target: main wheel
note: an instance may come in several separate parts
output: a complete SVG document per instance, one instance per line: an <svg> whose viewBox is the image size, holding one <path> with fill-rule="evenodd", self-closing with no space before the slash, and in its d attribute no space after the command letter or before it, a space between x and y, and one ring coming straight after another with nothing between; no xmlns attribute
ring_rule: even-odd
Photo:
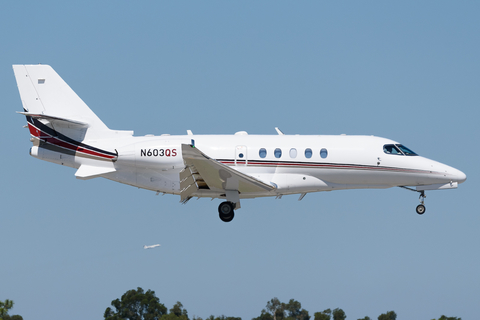
<svg viewBox="0 0 480 320"><path fill-rule="evenodd" d="M420 215L424 214L426 210L425 206L422 204L418 205L416 208L416 212Z"/></svg>
<svg viewBox="0 0 480 320"><path fill-rule="evenodd" d="M225 222L229 222L233 220L234 216L234 203L228 201L224 201L226 202L223 202L219 205L218 210L220 219Z"/></svg>

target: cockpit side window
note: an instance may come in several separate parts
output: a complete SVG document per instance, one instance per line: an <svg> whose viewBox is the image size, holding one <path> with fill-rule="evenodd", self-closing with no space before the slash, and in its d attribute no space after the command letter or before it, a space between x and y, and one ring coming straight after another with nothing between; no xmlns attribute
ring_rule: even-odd
<svg viewBox="0 0 480 320"><path fill-rule="evenodd" d="M393 144L386 144L388 145L384 145L383 149L386 154L403 155L403 153Z"/></svg>
<svg viewBox="0 0 480 320"><path fill-rule="evenodd" d="M417 154L408 148L402 145L396 145L405 155L410 156L417 156Z"/></svg>

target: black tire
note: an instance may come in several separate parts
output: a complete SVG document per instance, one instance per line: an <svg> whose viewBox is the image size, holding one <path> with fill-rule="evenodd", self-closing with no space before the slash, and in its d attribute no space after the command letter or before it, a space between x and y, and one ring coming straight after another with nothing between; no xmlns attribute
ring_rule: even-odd
<svg viewBox="0 0 480 320"><path fill-rule="evenodd" d="M229 222L233 220L234 216L234 205L232 202L226 201L224 202L223 202L219 205L218 210L220 219L224 222Z"/></svg>
<svg viewBox="0 0 480 320"><path fill-rule="evenodd" d="M424 205L421 204L417 206L416 209L417 214L421 215L425 213L426 209Z"/></svg>

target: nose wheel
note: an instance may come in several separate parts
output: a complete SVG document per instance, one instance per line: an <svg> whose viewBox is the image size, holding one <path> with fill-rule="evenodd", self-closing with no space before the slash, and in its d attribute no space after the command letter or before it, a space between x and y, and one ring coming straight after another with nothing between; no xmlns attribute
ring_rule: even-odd
<svg viewBox="0 0 480 320"><path fill-rule="evenodd" d="M424 214L426 210L425 206L422 204L418 205L416 208L416 212L420 215Z"/></svg>

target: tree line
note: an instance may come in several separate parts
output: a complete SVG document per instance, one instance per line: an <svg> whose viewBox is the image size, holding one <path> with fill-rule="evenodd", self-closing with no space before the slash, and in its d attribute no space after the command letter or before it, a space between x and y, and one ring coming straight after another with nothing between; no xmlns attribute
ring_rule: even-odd
<svg viewBox="0 0 480 320"><path fill-rule="evenodd" d="M166 306L156 296L154 291L150 290L145 291L139 287L137 289L128 290L120 299L116 299L111 302L111 307L106 308L104 315L105 320L205 320L199 317L195 317L189 318L187 310L183 306L181 302L176 302L169 311ZM345 320L347 317L345 312L341 308L329 309L314 313L312 318L307 310L303 309L300 302L290 299L287 303L281 302L278 298L274 298L267 302L266 307L262 309L260 315L252 320ZM9 311L13 308L14 302L8 299L4 301L0 301L0 320L23 320L23 317L19 315L9 315ZM397 320L397 314L393 311L388 311L378 316L377 320ZM243 320L239 317L223 316L214 316L212 315L204 319L207 320ZM431 320L461 320L461 318L442 315L440 318ZM368 316L356 320L374 320Z"/></svg>
<svg viewBox="0 0 480 320"><path fill-rule="evenodd" d="M183 306L181 302L177 302L170 310L155 296L155 292L151 290L145 291L139 287L136 290L132 289L123 294L121 298L113 300L111 304L114 309L109 307L105 310L104 317L105 320L204 320L200 317L189 318L187 310ZM307 310L303 309L300 302L290 299L287 303L281 302L278 298L274 298L267 302L266 307L262 309L260 315L252 320L344 320L348 317L341 308L329 309L314 313L312 318ZM377 320L397 320L397 314L393 311L388 311L378 316ZM214 316L212 315L204 319L207 320L243 320L239 317L223 316ZM448 317L443 315L437 320L461 320L461 318L453 317ZM374 320L368 316L357 320Z"/></svg>
<svg viewBox="0 0 480 320"><path fill-rule="evenodd" d="M0 301L0 320L23 320L23 317L19 315L9 315L9 310L13 308L14 302L11 300L7 299L4 301Z"/></svg>

